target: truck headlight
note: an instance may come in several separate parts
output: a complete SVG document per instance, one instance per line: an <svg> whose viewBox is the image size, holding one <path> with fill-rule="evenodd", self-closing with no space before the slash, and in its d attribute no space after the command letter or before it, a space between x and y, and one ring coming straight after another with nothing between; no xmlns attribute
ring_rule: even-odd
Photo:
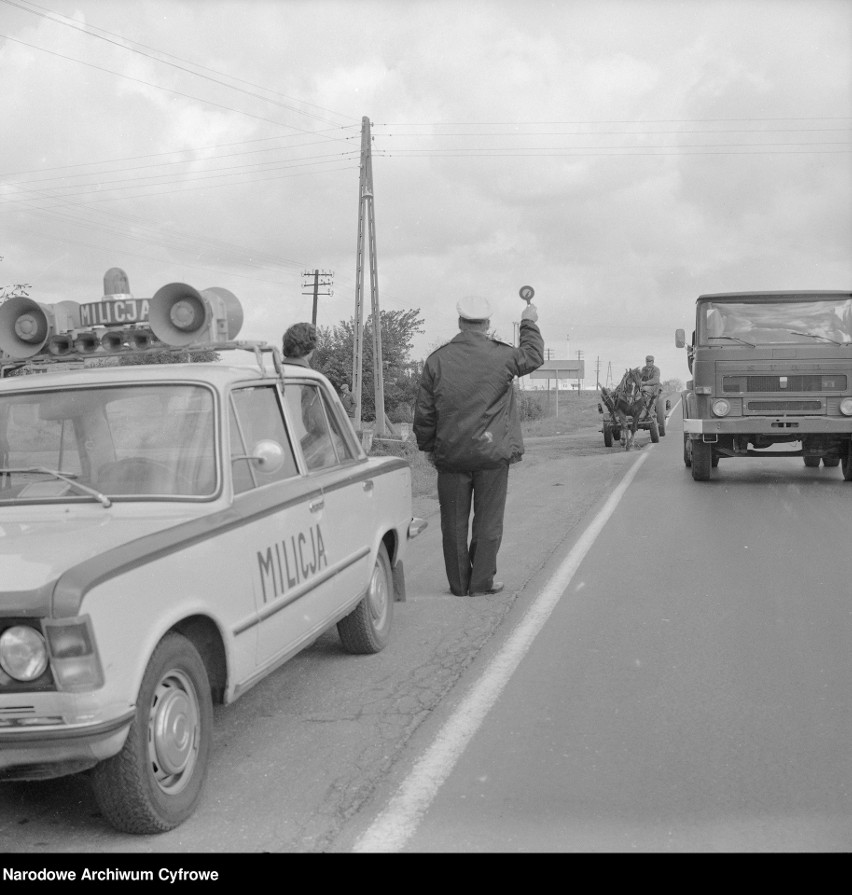
<svg viewBox="0 0 852 895"><path fill-rule="evenodd" d="M47 668L48 656L45 642L41 634L33 628L25 625L16 625L5 630L0 637L0 666L9 676L18 681L29 682L38 679Z"/></svg>
<svg viewBox="0 0 852 895"><path fill-rule="evenodd" d="M712 412L719 417L724 417L730 412L731 406L729 402L725 399L717 399L712 404Z"/></svg>
<svg viewBox="0 0 852 895"><path fill-rule="evenodd" d="M841 400L839 408L841 413L847 416L852 416L852 397L846 397Z"/></svg>

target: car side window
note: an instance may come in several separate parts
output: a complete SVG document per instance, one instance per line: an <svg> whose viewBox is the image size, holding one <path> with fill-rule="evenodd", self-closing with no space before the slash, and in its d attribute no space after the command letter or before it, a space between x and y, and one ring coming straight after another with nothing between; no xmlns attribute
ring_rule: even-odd
<svg viewBox="0 0 852 895"><path fill-rule="evenodd" d="M231 395L229 416L230 420L231 465L235 493L241 493L250 489L299 475L292 446L286 430L277 395L277 389L273 386L254 386L234 390Z"/></svg>
<svg viewBox="0 0 852 895"><path fill-rule="evenodd" d="M311 383L288 383L285 392L285 399L294 427L294 439L299 442L307 465L310 470L329 468L351 457L351 453L340 433L334 416L319 385Z"/></svg>

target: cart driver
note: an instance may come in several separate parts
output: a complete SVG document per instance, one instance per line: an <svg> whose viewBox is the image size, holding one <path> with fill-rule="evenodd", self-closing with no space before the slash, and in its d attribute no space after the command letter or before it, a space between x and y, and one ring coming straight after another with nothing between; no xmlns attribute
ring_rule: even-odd
<svg viewBox="0 0 852 895"><path fill-rule="evenodd" d="M647 355L645 359L645 366L641 368L640 372L642 383L642 392L646 397L657 396L662 390L660 369L654 364L654 355Z"/></svg>

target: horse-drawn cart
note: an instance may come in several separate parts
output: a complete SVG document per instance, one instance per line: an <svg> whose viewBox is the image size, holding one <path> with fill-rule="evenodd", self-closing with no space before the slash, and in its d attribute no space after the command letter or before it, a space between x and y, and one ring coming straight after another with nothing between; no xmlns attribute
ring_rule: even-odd
<svg viewBox="0 0 852 895"><path fill-rule="evenodd" d="M645 395L641 390L641 379L638 370L627 370L619 385L611 390L599 385L601 400L598 404L598 411L603 415L602 430L605 447L611 447L615 441L621 441L628 450L631 446L636 429L648 430L652 443L657 443L666 432L666 414L670 403L661 395Z"/></svg>

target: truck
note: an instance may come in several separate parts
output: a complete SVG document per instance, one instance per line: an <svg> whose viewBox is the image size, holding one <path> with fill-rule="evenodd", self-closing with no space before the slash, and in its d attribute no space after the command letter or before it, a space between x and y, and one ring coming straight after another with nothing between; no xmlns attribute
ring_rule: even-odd
<svg viewBox="0 0 852 895"><path fill-rule="evenodd" d="M844 481L852 481L852 292L831 290L706 293L696 299L695 328L688 343L684 329L676 329L675 345L686 350L690 376L682 393L684 463L696 481L707 481L721 459L769 456L801 457L806 467L840 467Z"/></svg>

